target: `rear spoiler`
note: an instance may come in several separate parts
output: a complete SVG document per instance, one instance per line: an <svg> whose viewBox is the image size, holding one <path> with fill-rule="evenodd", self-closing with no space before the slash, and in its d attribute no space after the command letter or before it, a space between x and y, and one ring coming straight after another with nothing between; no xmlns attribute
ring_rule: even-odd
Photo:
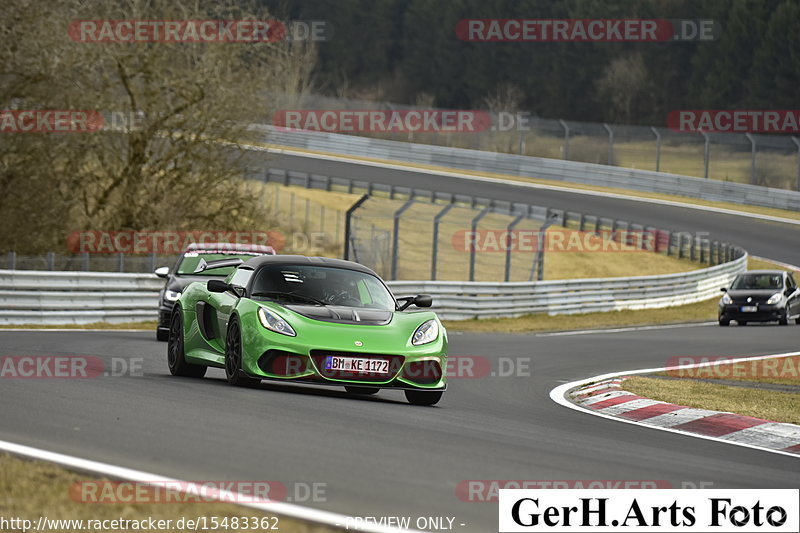
<svg viewBox="0 0 800 533"><path fill-rule="evenodd" d="M197 274L212 269L228 267L237 267L245 262L240 258L223 259L207 262L202 257L193 273Z"/></svg>

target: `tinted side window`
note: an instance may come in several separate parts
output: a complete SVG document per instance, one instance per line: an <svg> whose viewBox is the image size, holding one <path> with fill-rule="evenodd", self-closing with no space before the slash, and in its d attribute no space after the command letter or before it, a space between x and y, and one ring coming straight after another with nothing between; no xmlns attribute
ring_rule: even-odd
<svg viewBox="0 0 800 533"><path fill-rule="evenodd" d="M796 288L796 284L792 274L791 273L787 275L787 288L795 289Z"/></svg>

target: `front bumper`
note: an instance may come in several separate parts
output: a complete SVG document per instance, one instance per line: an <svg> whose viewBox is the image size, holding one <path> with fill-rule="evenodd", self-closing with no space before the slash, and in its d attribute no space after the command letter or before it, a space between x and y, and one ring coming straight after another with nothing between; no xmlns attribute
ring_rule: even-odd
<svg viewBox="0 0 800 533"><path fill-rule="evenodd" d="M366 351L344 350L332 347L307 347L289 337L278 344L272 339L247 348L243 358L243 370L251 377L276 381L323 385L351 385L377 388L433 391L446 390L447 344L442 338L428 345L408 349L404 351L373 353ZM326 359L331 356L363 358L387 362L387 373L378 373L332 370L326 368Z"/></svg>
<svg viewBox="0 0 800 533"><path fill-rule="evenodd" d="M785 307L782 305L769 305L764 303L752 304L745 304L738 303L734 304L719 305L719 318L729 320L753 322L760 322L777 321L785 316ZM741 311L743 306L756 306L756 311Z"/></svg>
<svg viewBox="0 0 800 533"><path fill-rule="evenodd" d="M157 328L158 330L169 331L172 312L174 306L174 302L166 302L162 299L159 308L158 323Z"/></svg>

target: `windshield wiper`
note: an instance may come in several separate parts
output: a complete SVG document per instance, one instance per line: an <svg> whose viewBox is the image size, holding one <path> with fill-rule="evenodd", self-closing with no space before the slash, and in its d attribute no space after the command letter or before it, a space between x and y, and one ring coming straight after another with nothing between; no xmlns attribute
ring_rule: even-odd
<svg viewBox="0 0 800 533"><path fill-rule="evenodd" d="M320 300L313 297L293 292L273 291L264 291L252 293L252 296L263 296L267 297L276 296L285 296L292 297L314 303L319 305L326 306L327 304Z"/></svg>

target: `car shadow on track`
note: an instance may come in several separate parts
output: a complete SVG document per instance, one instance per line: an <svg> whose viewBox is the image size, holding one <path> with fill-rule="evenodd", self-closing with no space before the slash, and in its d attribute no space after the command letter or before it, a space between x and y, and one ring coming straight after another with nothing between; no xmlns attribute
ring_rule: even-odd
<svg viewBox="0 0 800 533"><path fill-rule="evenodd" d="M227 383L224 377L208 376L201 378L187 378L172 376L168 374L158 374L151 377L173 380L179 380L185 383L197 383L206 386L216 386L239 391L263 391L332 398L378 403L406 405L410 407L416 407L401 399L391 399L383 396L351 394L343 390L338 390L328 387L336 387L335 385L327 386L322 386L295 384L285 384L267 381L263 381L259 384L251 388L233 387ZM393 392L402 393L401 389Z"/></svg>

